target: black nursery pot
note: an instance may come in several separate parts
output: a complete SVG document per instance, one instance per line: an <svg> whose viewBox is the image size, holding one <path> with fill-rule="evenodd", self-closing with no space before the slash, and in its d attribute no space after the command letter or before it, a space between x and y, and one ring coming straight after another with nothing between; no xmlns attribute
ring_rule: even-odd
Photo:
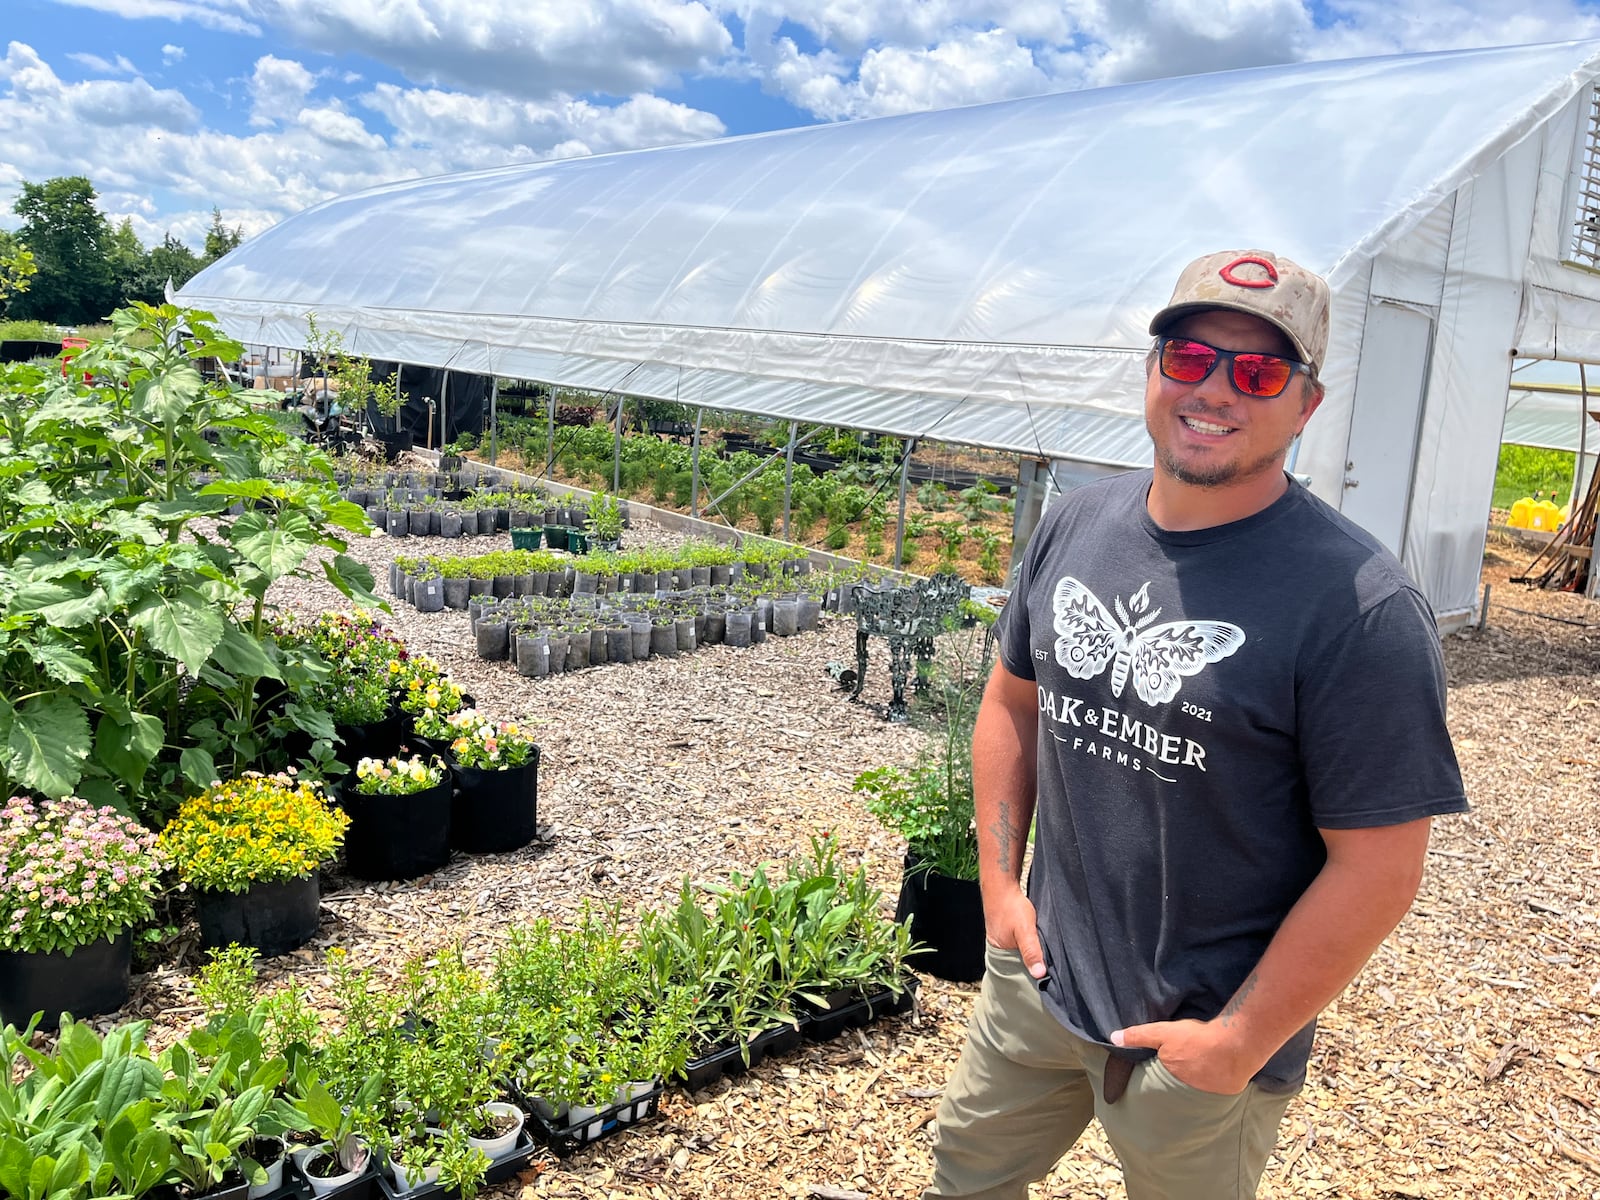
<svg viewBox="0 0 1600 1200"><path fill-rule="evenodd" d="M451 783L448 775L441 783L424 791L405 795L369 795L357 792L353 775L345 782L339 802L352 819L345 838L345 852L349 873L359 878L373 880L410 879L433 871L448 862L451 803Z"/></svg>
<svg viewBox="0 0 1600 1200"><path fill-rule="evenodd" d="M984 972L985 927L980 886L976 880L960 880L919 868L920 858L913 853L907 854L896 916L898 922L911 915L911 937L931 948L909 959L912 968L955 983L980 981Z"/></svg>
<svg viewBox="0 0 1600 1200"><path fill-rule="evenodd" d="M406 729L406 721L403 716L393 715L374 723L357 726L337 726L336 730L343 742L338 751L339 759L353 767L364 757L386 759L398 754Z"/></svg>
<svg viewBox="0 0 1600 1200"><path fill-rule="evenodd" d="M35 1012L44 1012L41 1028L53 1031L62 1012L70 1012L76 1019L116 1010L126 1002L129 993L132 943L131 931L125 930L113 940L102 940L76 947L70 955L60 952L0 951L0 1021L24 1027Z"/></svg>
<svg viewBox="0 0 1600 1200"><path fill-rule="evenodd" d="M219 948L234 944L253 946L265 957L285 954L305 944L317 934L320 912L319 874L314 871L300 878L255 883L247 891L237 893L205 891L196 892L196 908L203 948Z"/></svg>
<svg viewBox="0 0 1600 1200"><path fill-rule="evenodd" d="M452 803L450 827L450 846L469 853L504 853L526 846L535 838L537 825L537 785L539 749L535 746L531 760L523 766L501 770L487 770L457 766L453 767L458 786Z"/></svg>

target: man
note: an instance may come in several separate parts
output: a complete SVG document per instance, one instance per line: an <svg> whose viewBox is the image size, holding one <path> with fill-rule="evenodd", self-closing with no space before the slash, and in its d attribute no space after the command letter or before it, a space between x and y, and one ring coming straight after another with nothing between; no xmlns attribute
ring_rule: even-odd
<svg viewBox="0 0 1600 1200"><path fill-rule="evenodd" d="M1379 543L1285 475L1286 451L1319 405L1330 308L1326 282L1285 258L1254 250L1206 255L1183 270L1170 304L1154 317L1144 410L1156 466L1072 491L1054 504L1031 541L1000 624L1001 654L981 705L972 746L988 968L961 1060L938 1112L933 1197L1021 1198L1097 1116L1122 1163L1129 1200L1232 1200L1253 1195L1289 1099L1302 1085L1317 1014L1344 988L1409 907L1420 881L1431 817L1467 808L1445 724L1445 680L1433 614L1400 565ZM1026 895L1018 880L1034 819L1034 855Z"/></svg>

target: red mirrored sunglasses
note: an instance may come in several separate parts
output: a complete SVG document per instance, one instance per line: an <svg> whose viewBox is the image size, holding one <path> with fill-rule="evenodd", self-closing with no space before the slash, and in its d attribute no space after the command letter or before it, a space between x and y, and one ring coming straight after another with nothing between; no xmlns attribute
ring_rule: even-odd
<svg viewBox="0 0 1600 1200"><path fill-rule="evenodd" d="M1177 382L1195 384L1207 378L1222 360L1230 364L1230 377L1234 388L1242 394L1259 398L1273 398L1281 395L1296 371L1310 373L1308 364L1273 354L1228 351L1190 338L1161 336L1157 339L1158 359L1162 375Z"/></svg>

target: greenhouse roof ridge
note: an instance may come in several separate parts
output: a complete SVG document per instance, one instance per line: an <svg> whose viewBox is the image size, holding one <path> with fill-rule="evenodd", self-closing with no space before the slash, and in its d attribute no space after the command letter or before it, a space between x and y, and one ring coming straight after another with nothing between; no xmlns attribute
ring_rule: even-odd
<svg viewBox="0 0 1600 1200"><path fill-rule="evenodd" d="M1329 276L1336 292L1478 170L1526 137L1594 77L1600 42L1589 41L1308 63L1163 79L942 110L403 181L321 203L270 228L192 279L177 299L215 312L229 332L249 342L301 346L309 313L365 355L585 386L642 365L658 398L688 397L685 378L739 410L900 431L958 401L969 441L1129 464L1148 460L1139 417L1145 325L1186 260L1225 245L1267 245ZM1090 416L1116 419L1096 452L1071 425Z"/></svg>

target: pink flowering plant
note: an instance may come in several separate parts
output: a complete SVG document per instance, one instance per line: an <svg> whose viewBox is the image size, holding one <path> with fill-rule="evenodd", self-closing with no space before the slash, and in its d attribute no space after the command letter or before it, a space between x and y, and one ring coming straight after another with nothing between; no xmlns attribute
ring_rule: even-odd
<svg viewBox="0 0 1600 1200"><path fill-rule="evenodd" d="M77 797L38 801L13 795L0 810L0 949L38 953L67 950L113 937L153 914L153 893L167 860L154 833L108 806L99 808Z"/></svg>
<svg viewBox="0 0 1600 1200"><path fill-rule="evenodd" d="M442 782L448 769L436 755L425 760L418 755L407 759L395 757L386 760L362 757L356 768L356 790L362 794L377 795L408 795L428 790Z"/></svg>
<svg viewBox="0 0 1600 1200"><path fill-rule="evenodd" d="M483 770L500 770L524 766L534 757L537 747L529 733L514 722L494 722L484 717L474 709L467 709L444 718L451 738L448 749L458 766Z"/></svg>

